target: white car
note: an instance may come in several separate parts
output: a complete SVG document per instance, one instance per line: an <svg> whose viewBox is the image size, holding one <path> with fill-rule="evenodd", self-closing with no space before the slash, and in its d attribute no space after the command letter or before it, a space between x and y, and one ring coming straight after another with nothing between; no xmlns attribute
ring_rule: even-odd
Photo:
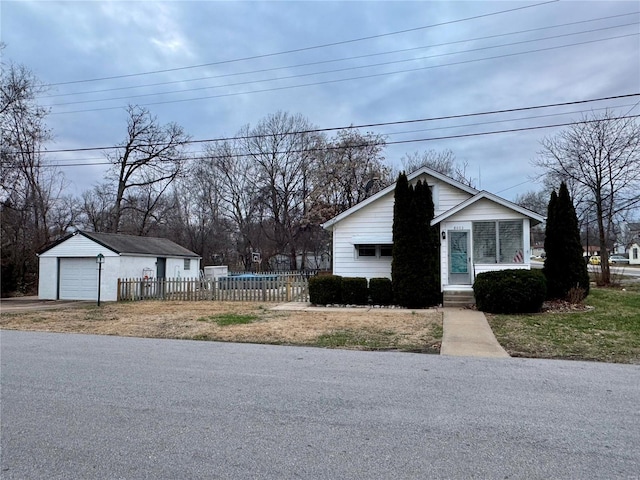
<svg viewBox="0 0 640 480"><path fill-rule="evenodd" d="M623 256L624 255L615 254L610 256L609 261L610 264L629 264L629 259Z"/></svg>

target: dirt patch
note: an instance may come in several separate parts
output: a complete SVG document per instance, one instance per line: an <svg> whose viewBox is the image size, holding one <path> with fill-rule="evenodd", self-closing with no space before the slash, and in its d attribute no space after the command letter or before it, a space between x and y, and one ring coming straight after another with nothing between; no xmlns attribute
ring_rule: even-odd
<svg viewBox="0 0 640 480"><path fill-rule="evenodd" d="M109 304L79 308L19 313L4 313L0 315L0 328L37 331L66 332L159 338L191 339L258 343L321 346L337 346L341 348L364 349L394 349L438 353L442 335L442 314L434 310L399 312L392 309L353 309L318 311L274 311L268 303L204 302L142 302ZM256 319L252 323L220 326L215 320L217 314L249 315ZM339 343L327 342L327 338L333 338L338 335L342 338Z"/></svg>

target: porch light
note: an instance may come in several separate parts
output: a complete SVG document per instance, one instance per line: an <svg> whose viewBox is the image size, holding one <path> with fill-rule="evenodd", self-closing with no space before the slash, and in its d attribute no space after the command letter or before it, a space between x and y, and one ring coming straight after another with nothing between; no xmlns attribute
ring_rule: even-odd
<svg viewBox="0 0 640 480"><path fill-rule="evenodd" d="M446 231L442 231L442 239L445 240L446 240Z"/></svg>

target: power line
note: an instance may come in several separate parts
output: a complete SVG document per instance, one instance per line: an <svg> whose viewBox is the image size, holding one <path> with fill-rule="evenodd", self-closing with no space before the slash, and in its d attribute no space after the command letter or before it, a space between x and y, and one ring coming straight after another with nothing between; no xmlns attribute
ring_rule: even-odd
<svg viewBox="0 0 640 480"><path fill-rule="evenodd" d="M340 130L347 130L405 124L417 123L489 115L518 112L539 109L565 106L582 104L640 96L640 92L627 94L573 101L513 108L489 111L479 112L414 119L344 126L312 129L290 132L285 133L289 135L311 133L316 133ZM237 136L205 139L191 140L184 143L188 144L240 140L263 137L260 135L253 135L251 136ZM113 146L87 147L72 149L64 149L48 150L47 153L61 153L104 150L110 150L122 147L115 145ZM37 153L45 153L43 150Z"/></svg>
<svg viewBox="0 0 640 480"><path fill-rule="evenodd" d="M638 22L605 27L598 29L594 29L551 36L497 45L482 47L454 52L449 52L414 58L390 61L322 71L271 78L252 80L227 84L199 87L168 91L132 95L120 97L103 98L50 104L49 107L53 107L111 101L124 100L182 93L246 85L257 83L261 83L288 80L332 73L337 73L411 62L416 62L436 58L450 56L502 48L560 38L602 31L634 25L638 25ZM605 38L592 41L604 41L609 40ZM269 70L277 70L285 67L280 67L275 69L266 69ZM554 48L563 48L566 46L558 46ZM570 44L567 46L573 46L577 44Z"/></svg>
<svg viewBox="0 0 640 480"><path fill-rule="evenodd" d="M461 134L427 138L414 139L386 142L385 145L393 145L437 141L493 135L538 130L542 129L564 127L581 124L590 123L594 123L601 120L586 120L547 125L498 130L494 131ZM285 152L270 152L270 154L280 155L285 154L338 150L345 149L341 146L327 146L319 148L315 148L304 150L293 150ZM102 162L89 164L83 163L56 164L42 165L42 167L69 167L84 166L111 165L111 162ZM212 155L214 156L196 157L187 157L182 160L204 160L209 159L228 158L224 155ZM636 118L640 117L640 114L625 116L613 117L609 120L619 120ZM232 157L250 157L254 155L252 152L247 154L233 154ZM356 148L369 146L369 144L362 144L358 145L350 145L350 148Z"/></svg>
<svg viewBox="0 0 640 480"><path fill-rule="evenodd" d="M138 105L143 107L161 105L181 103L211 99L235 96L278 91L337 83L363 79L376 78L404 73L410 73L425 70L444 67L461 65L483 61L506 58L533 53L548 51L575 46L595 43L608 40L613 40L640 35L640 32L603 39L593 40L558 46L549 47L482 58L453 62L447 64L435 65L395 71L329 80L308 83L290 86L277 87L241 92L229 93L175 100L152 102ZM116 106L60 112L51 112L50 115L56 115L116 110L123 108L122 106Z"/></svg>
<svg viewBox="0 0 640 480"><path fill-rule="evenodd" d="M459 23L532 8L558 2L560 0L552 0L539 3L470 17L402 30L341 41L271 53L220 61L188 66L144 72L88 79L51 83L44 85L48 87L53 86L83 83L124 78L179 71L217 65L226 64L290 54L352 43L408 33L431 28Z"/></svg>
<svg viewBox="0 0 640 480"><path fill-rule="evenodd" d="M108 88L104 89L57 94L43 95L36 98L51 98L109 92L175 84L245 75L312 66L360 59L406 52L473 42L546 30L611 19L639 14L639 11L567 23L516 31L441 43L375 53L298 64L217 75L137 85ZM609 28L617 28L623 26L636 25L637 21L633 23L613 26L579 32L565 35L574 35L582 33L590 33ZM557 37L545 37L545 39L555 38Z"/></svg>
<svg viewBox="0 0 640 480"><path fill-rule="evenodd" d="M431 131L456 129L511 122L530 120L544 118L572 115L581 113L628 107L631 104L603 107L595 109L583 110L578 110L542 115L538 115L481 122L452 125L422 129L404 131L381 133L380 135L384 137ZM306 130L308 131L288 132L282 134L284 135L302 134L316 132L320 130ZM245 139L261 138L265 135L252 135L254 136L230 137L229 139ZM89 157L91 158L75 159L85 161L98 160L102 160L104 157ZM214 142L228 139L214 139L210 140L197 140L188 143L199 142ZM47 153L54 153L62 151L48 150ZM190 153L206 153L201 150ZM632 108L640 104L639 100ZM349 127L353 129L360 127L354 126ZM630 110L623 115L629 115ZM121 148L119 147L104 147L107 148ZM77 149L73 151L82 151L82 149ZM325 131L332 129L321 129ZM53 160L49 159L49 161L57 161ZM140 145L144 147L147 145ZM385 144L389 143L385 141Z"/></svg>

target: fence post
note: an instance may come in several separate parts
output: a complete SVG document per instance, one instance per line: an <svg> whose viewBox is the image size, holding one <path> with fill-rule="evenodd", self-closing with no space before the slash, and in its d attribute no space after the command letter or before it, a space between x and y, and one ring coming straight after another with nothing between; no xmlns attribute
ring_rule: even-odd
<svg viewBox="0 0 640 480"><path fill-rule="evenodd" d="M287 276L286 291L286 301L289 302L291 301L291 277Z"/></svg>

